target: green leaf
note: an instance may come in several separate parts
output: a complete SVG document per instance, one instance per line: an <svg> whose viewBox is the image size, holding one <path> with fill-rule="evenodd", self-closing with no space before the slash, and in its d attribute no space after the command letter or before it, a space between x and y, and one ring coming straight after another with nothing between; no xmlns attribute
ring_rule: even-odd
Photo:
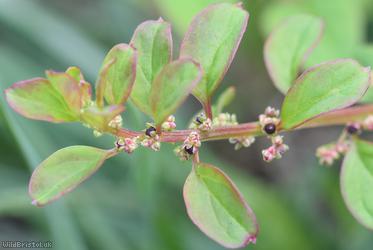
<svg viewBox="0 0 373 250"><path fill-rule="evenodd" d="M300 72L302 64L313 49L318 43L321 37L323 29L323 23L321 19L305 14L290 17L280 24L278 28L273 31L267 40L264 49L264 58L267 69L275 85L281 92L285 94L294 82Z"/></svg>
<svg viewBox="0 0 373 250"><path fill-rule="evenodd" d="M323 113L349 106L355 103L363 96L369 85L370 68L364 68L355 61L351 59L341 59L320 64L306 71L297 79L295 83L288 92L282 105L282 110L281 115L283 129L290 129L300 125L308 120L317 116Z"/></svg>
<svg viewBox="0 0 373 250"><path fill-rule="evenodd" d="M137 51L133 47L126 44L118 44L110 50L105 58L97 80L98 88L102 88L102 96L103 94L107 103L111 105L116 104L124 104L130 95L136 76ZM99 101L102 102L102 99ZM103 97L97 98L99 99Z"/></svg>
<svg viewBox="0 0 373 250"><path fill-rule="evenodd" d="M234 57L246 28L249 16L247 12L241 8L241 4L236 4L222 3L209 6L198 14L193 20L183 40L180 51L180 57L192 57L196 62L200 63L204 71L204 75L203 79L192 92L205 106L208 105L211 96L218 86L224 77Z"/></svg>
<svg viewBox="0 0 373 250"><path fill-rule="evenodd" d="M56 90L48 80L41 78L34 78L32 79L18 82L14 84L9 88L5 90L6 99L9 105L18 113L30 119L42 120L55 123L77 121L79 118L74 111L73 113L65 101L63 96Z"/></svg>
<svg viewBox="0 0 373 250"><path fill-rule="evenodd" d="M80 69L80 68L73 66L71 67L69 67L66 71L66 73L74 79L79 83L79 82L84 80L84 78Z"/></svg>
<svg viewBox="0 0 373 250"><path fill-rule="evenodd" d="M373 67L373 45L367 45L369 46L360 47L362 48L358 49L356 56L358 60L362 63L370 66ZM360 102L365 103L373 103L373 75L371 72L371 84L367 92L360 101Z"/></svg>
<svg viewBox="0 0 373 250"><path fill-rule="evenodd" d="M75 79L68 74L63 72L46 71L46 75L52 86L61 94L69 108L70 108L71 112L75 113L76 116L80 116L79 115L81 107L81 93L80 89L79 84Z"/></svg>
<svg viewBox="0 0 373 250"><path fill-rule="evenodd" d="M349 210L352 214L361 224L370 229L373 230L373 197L372 193L373 187L373 143L361 140L355 140L345 158L341 170L341 179L340 177L342 195Z"/></svg>
<svg viewBox="0 0 373 250"><path fill-rule="evenodd" d="M196 225L208 236L222 245L229 248L237 248L242 247L251 242L255 242L256 236L258 232L258 228L255 216L232 181L219 169L211 165L203 163L198 163L188 177L184 186L184 198L189 216Z"/></svg>
<svg viewBox="0 0 373 250"><path fill-rule="evenodd" d="M182 34L186 31L190 22L195 15L202 9L209 5L222 2L218 0L194 0L193 2L187 1L162 0L154 0L154 1L162 14L172 21L173 27L176 27L177 31ZM233 3L240 2L237 0L226 0L223 2L229 2Z"/></svg>
<svg viewBox="0 0 373 250"><path fill-rule="evenodd" d="M81 80L79 84L81 96L81 106L83 109L89 105L90 105L93 103L92 100L92 88L91 84L85 81L86 80Z"/></svg>
<svg viewBox="0 0 373 250"><path fill-rule="evenodd" d="M340 1L342 0L329 0L327 5L331 7L326 9L324 0L313 0L311 1L277 1L270 4L266 5L261 16L263 17L259 23L266 24L264 28L265 32L271 31L283 20L290 16L302 13L306 13L321 17L326 25L322 39L315 49L307 59L305 63L305 68L307 68L320 63L338 58L355 58L355 50L361 45L365 38L366 33L365 28L367 9L362 5L362 1L350 0ZM343 32L340 31L343 26Z"/></svg>
<svg viewBox="0 0 373 250"><path fill-rule="evenodd" d="M109 127L109 122L119 115L125 110L124 106L120 105L112 105L110 106L106 106L103 108L99 108L95 106L90 106L85 109L84 110L81 115L82 122L89 126L90 127L97 130L101 132L105 132L111 129Z"/></svg>
<svg viewBox="0 0 373 250"><path fill-rule="evenodd" d="M201 79L202 75L202 70L199 65L190 59L180 59L173 62L164 67L162 71L157 75L152 86L150 94L150 102L152 109L152 115L156 124L157 125L161 125L163 121L177 109L187 97L195 86L196 86Z"/></svg>
<svg viewBox="0 0 373 250"><path fill-rule="evenodd" d="M73 146L64 148L54 153L41 163L34 171L31 177L29 187L29 193L33 200L33 204L39 206L45 205L59 198L63 195L71 191L82 182L90 177L95 172L96 172L106 159L112 156L113 152L109 150L104 150L92 147L84 146Z"/></svg>
<svg viewBox="0 0 373 250"><path fill-rule="evenodd" d="M79 83L80 95L81 100L80 101L80 107L83 108L84 108L92 103L92 88L90 83L86 82L80 68L76 67L72 66L74 67L69 67L66 71L67 74L69 75Z"/></svg>
<svg viewBox="0 0 373 250"><path fill-rule="evenodd" d="M139 25L133 36L130 44L137 49L138 55L136 78L134 86L131 95L131 99L136 106L143 112L151 116L151 108L149 102L149 98L151 89L154 79L163 68L166 65L172 60L172 40L171 27L169 23L165 22L161 19L157 21L146 21Z"/></svg>

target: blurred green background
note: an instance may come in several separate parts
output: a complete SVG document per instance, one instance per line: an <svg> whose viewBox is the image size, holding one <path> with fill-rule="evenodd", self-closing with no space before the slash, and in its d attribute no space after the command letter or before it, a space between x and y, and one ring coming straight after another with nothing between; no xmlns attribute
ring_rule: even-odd
<svg viewBox="0 0 373 250"><path fill-rule="evenodd" d="M0 184L0 240L52 240L55 249L199 250L223 249L199 231L187 217L182 197L182 185L191 167L189 163L182 163L172 154L172 145L163 145L160 154L142 148L130 156L124 154L108 161L99 172L73 192L45 208L37 208L31 205L27 192L28 179L33 168L54 151L70 145L88 145L106 148L112 147L113 137L93 138L92 132L78 124L57 125L24 119L10 109L1 96ZM321 168L313 154L317 146L335 139L341 128L325 128L296 132L285 136L291 150L281 160L269 164L262 162L260 151L270 143L261 137L251 148L235 152L227 142L206 143L202 151L201 159L221 167L236 182L257 215L260 231L256 245L250 245L246 249L335 249L358 250L373 249L373 234L355 222L344 205L339 190L339 163L332 168ZM176 48L193 15L209 4L217 1L207 0L0 0L0 87L4 89L17 81L43 75L45 69L63 70L72 65L81 67L87 79L93 82L106 52L115 44L129 41L136 26L142 21L162 17L173 24L173 34ZM239 121L255 120L268 104L280 108L283 97L273 86L264 67L262 49L266 36L283 18L296 13L309 13L323 17L326 23L325 35L316 51L307 62L307 66L330 59L345 57L356 58L364 64L373 66L373 0L248 0L243 3L251 14L249 26L233 64L219 91L232 84L237 87L237 97L227 111L237 113ZM129 104L124 117L125 126L142 130L147 119ZM177 115L180 129L199 108L195 99L190 98Z"/></svg>

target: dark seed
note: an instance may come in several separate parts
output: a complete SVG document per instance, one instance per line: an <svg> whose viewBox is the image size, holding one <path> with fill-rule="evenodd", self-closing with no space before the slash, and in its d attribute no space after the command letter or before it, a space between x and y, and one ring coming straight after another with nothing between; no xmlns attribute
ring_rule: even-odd
<svg viewBox="0 0 373 250"><path fill-rule="evenodd" d="M196 117L195 121L199 124L200 124L204 123L201 121L199 116L197 117Z"/></svg>
<svg viewBox="0 0 373 250"><path fill-rule="evenodd" d="M358 131L359 130L356 126L352 125L348 125L346 129L349 134L356 134Z"/></svg>
<svg viewBox="0 0 373 250"><path fill-rule="evenodd" d="M186 152L191 155L195 154L194 153L194 152L193 148L194 150L193 146L189 148L185 147L184 148L185 152Z"/></svg>
<svg viewBox="0 0 373 250"><path fill-rule="evenodd" d="M264 126L264 130L268 135L269 133L269 135L274 133L276 132L276 128L275 124L271 123L267 124Z"/></svg>
<svg viewBox="0 0 373 250"><path fill-rule="evenodd" d="M147 128L145 132L146 135L150 137L152 137L153 132L156 132L156 129L155 128L151 126L152 127Z"/></svg>

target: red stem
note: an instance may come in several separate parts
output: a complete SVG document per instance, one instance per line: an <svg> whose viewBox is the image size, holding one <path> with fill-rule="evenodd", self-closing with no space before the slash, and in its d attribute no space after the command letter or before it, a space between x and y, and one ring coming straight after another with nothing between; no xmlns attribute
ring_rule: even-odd
<svg viewBox="0 0 373 250"><path fill-rule="evenodd" d="M207 117L212 120L213 119L212 108L211 104L211 100L209 97L206 102L203 106L204 106L204 110Z"/></svg>
<svg viewBox="0 0 373 250"><path fill-rule="evenodd" d="M336 125L344 125L349 122L359 122L366 118L369 115L373 115L373 105L364 105L360 106L352 107L323 114L307 122L296 129L300 129ZM201 140L205 141L227 139L232 137L251 136L257 136L264 135L258 122L250 122L237 125L220 127L214 128L205 133L201 133ZM171 143L184 141L188 135L193 131L191 130L178 130L170 132L163 132L160 136L161 142L169 142ZM120 130L111 132L119 137L133 137L142 135L144 133L129 130L122 127ZM279 132L284 131L280 127Z"/></svg>

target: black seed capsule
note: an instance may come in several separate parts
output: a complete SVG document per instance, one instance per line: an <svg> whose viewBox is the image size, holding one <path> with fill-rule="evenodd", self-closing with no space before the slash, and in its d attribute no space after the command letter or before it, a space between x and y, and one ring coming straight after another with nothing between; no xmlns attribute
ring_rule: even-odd
<svg viewBox="0 0 373 250"><path fill-rule="evenodd" d="M202 122L200 117L198 115L195 120L197 124L201 124L204 122Z"/></svg>
<svg viewBox="0 0 373 250"><path fill-rule="evenodd" d="M276 125L272 123L268 123L270 124L266 124L264 127L264 131L268 134L270 135L275 133L276 131Z"/></svg>
<svg viewBox="0 0 373 250"><path fill-rule="evenodd" d="M186 152L191 155L195 154L194 153L194 149L193 146L189 148L185 147L184 148L185 152Z"/></svg>
<svg viewBox="0 0 373 250"><path fill-rule="evenodd" d="M152 137L153 132L156 132L156 129L155 128L151 126L152 127L147 128L145 132L146 135L150 137Z"/></svg>
<svg viewBox="0 0 373 250"><path fill-rule="evenodd" d="M356 134L357 133L359 129L354 125L348 125L346 128L347 132L350 134Z"/></svg>

